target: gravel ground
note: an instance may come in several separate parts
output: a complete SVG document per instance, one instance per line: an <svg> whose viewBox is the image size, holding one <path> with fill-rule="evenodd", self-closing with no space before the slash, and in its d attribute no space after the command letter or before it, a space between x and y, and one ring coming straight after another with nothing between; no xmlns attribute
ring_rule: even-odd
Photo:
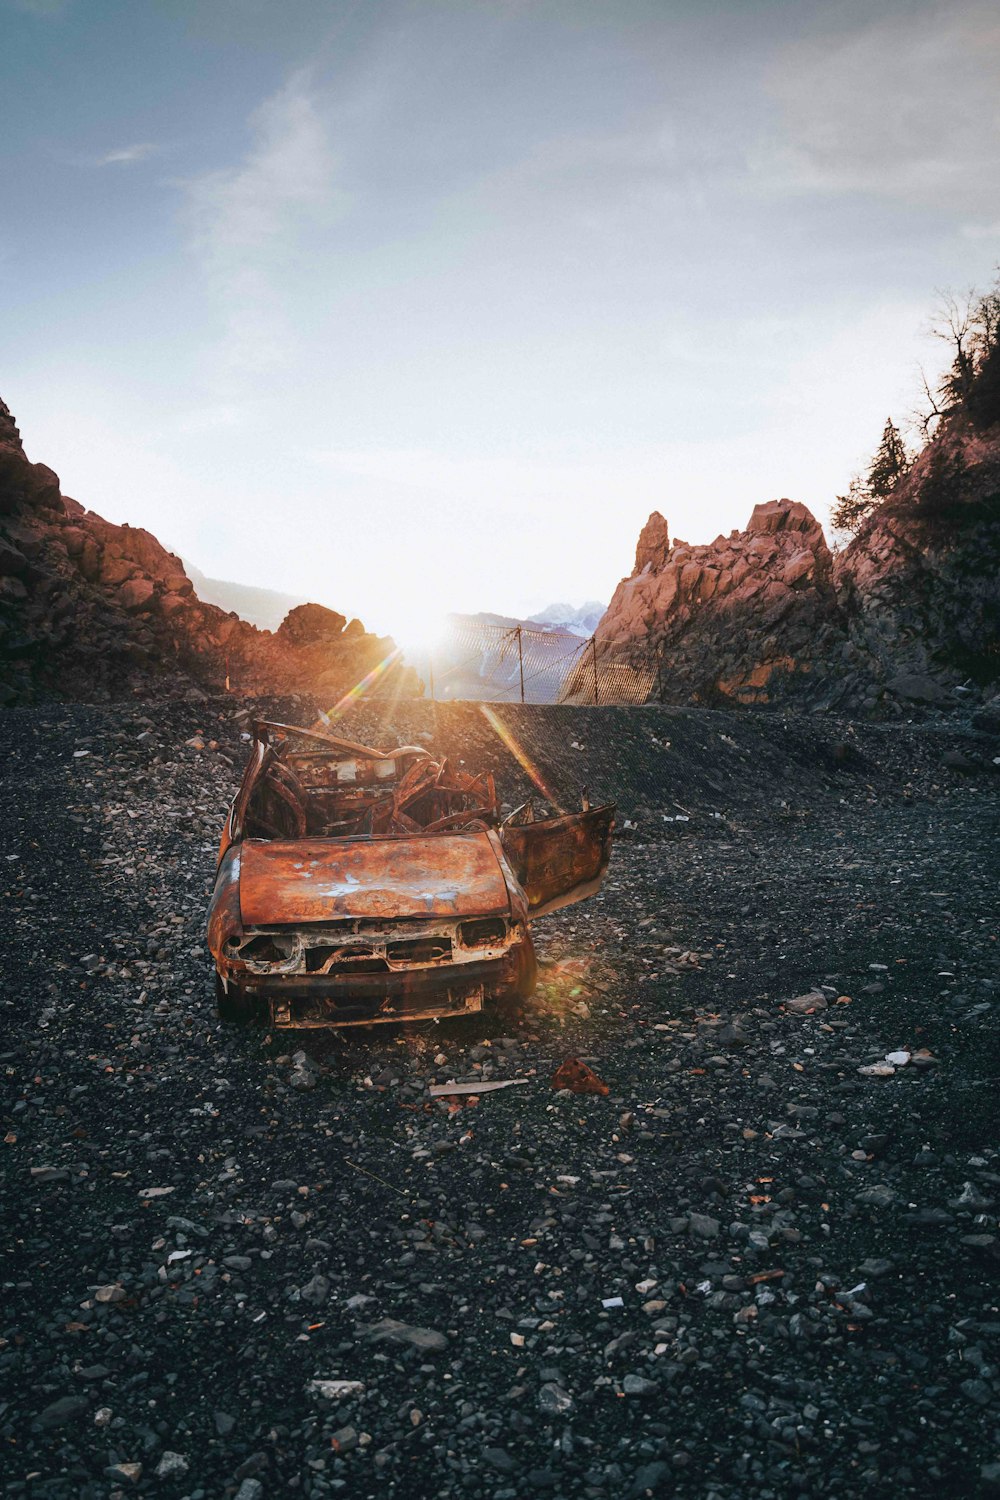
<svg viewBox="0 0 1000 1500"><path fill-rule="evenodd" d="M938 722L884 728L682 710L502 709L503 720L555 802L587 780L593 797L617 795L623 828L603 894L537 925L540 991L521 1015L302 1040L218 1025L202 926L221 818L242 766L241 720L230 701L8 711L4 716L4 1253L0 1335L0 1421L6 1494L54 1497L408 1496L760 1497L1000 1493L997 1055L997 742ZM528 782L477 707L416 705L388 717L362 710L346 728L388 742L429 736L472 765L494 764L507 801L520 801ZM610 1086L607 1098L554 1092L550 1076L566 1057L583 1057ZM430 1100L430 1083L528 1079L466 1105ZM309 716L300 702L267 706L299 723Z"/></svg>

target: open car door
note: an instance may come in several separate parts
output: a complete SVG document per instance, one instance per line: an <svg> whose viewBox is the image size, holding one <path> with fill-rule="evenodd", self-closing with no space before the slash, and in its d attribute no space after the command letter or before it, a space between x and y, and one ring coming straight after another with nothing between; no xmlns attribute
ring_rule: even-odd
<svg viewBox="0 0 1000 1500"><path fill-rule="evenodd" d="M615 805L609 804L549 819L530 820L530 803L513 814L501 827L500 836L505 854L528 899L530 916L539 916L584 899L599 890L609 862ZM528 820L517 822L524 813Z"/></svg>

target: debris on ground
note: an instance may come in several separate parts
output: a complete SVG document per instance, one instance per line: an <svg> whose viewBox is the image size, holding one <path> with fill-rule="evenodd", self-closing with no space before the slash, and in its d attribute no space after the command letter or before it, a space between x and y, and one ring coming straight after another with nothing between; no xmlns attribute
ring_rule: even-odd
<svg viewBox="0 0 1000 1500"><path fill-rule="evenodd" d="M428 1091L431 1097L444 1098L466 1095L478 1095L519 1085L529 1084L530 1080L526 1078L515 1078L511 1079L457 1083L453 1082L440 1085L430 1085Z"/></svg>
<svg viewBox="0 0 1000 1500"><path fill-rule="evenodd" d="M571 1057L564 1060L551 1079L551 1087L556 1090L568 1090L575 1094L594 1094L606 1096L610 1093L608 1085L602 1081L590 1066L578 1058Z"/></svg>

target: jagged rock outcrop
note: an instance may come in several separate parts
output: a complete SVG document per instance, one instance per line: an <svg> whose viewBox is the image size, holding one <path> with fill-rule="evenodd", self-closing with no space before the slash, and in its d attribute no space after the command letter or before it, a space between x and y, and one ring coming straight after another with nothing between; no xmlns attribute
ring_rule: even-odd
<svg viewBox="0 0 1000 1500"><path fill-rule="evenodd" d="M756 506L746 529L697 547L675 539L670 545L666 520L654 512L641 533L634 574L621 582L597 631L598 650L607 658L618 654L639 663L655 652L659 664L654 693L667 701L754 704L792 697L835 704L854 694L847 666L853 653L833 582L833 559L819 524L804 505L783 499ZM843 667L820 684L813 674L818 655Z"/></svg>
<svg viewBox="0 0 1000 1500"><path fill-rule="evenodd" d="M670 541L667 520L658 512L653 512L640 533L636 549L634 569L634 573L639 574L648 571L659 572L666 565L670 552Z"/></svg>
<svg viewBox="0 0 1000 1500"><path fill-rule="evenodd" d="M597 631L597 649L613 692L616 671L631 671L627 687L673 702L762 704L789 703L870 713L927 705L942 707L996 698L1000 677L1000 430L981 433L954 419L927 446L848 548L832 557L818 522L804 505L783 499L756 506L747 528L700 547L669 539L666 520L655 512L641 532L633 575L621 582ZM567 695L588 695L582 676Z"/></svg>
<svg viewBox="0 0 1000 1500"><path fill-rule="evenodd" d="M99 700L133 693L150 694L201 689L265 692L309 691L335 700L392 653L393 642L367 634L360 623L314 603L293 609L275 633L262 630L198 598L181 562L144 529L113 524L61 493L57 474L27 458L10 410L0 401L0 702L12 703L50 696ZM419 690L411 671L404 687Z"/></svg>

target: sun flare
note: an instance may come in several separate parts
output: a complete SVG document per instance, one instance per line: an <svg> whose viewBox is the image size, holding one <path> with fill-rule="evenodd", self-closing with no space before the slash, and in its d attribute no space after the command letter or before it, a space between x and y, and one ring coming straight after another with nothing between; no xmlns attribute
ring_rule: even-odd
<svg viewBox="0 0 1000 1500"><path fill-rule="evenodd" d="M387 612L386 630L404 656L409 655L427 656L443 644L446 634L446 621L444 615L409 609Z"/></svg>

